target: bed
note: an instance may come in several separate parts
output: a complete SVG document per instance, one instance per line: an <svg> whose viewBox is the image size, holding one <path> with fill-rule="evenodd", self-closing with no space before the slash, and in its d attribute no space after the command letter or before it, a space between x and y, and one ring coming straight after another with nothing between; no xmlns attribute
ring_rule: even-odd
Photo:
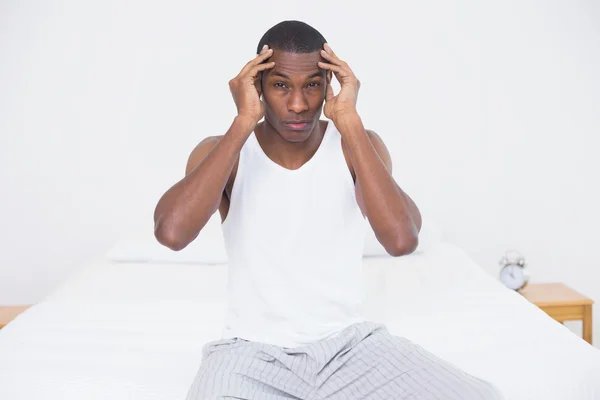
<svg viewBox="0 0 600 400"><path fill-rule="evenodd" d="M117 259L113 253L90 261L82 266L48 297L29 309L0 331L0 400L36 399L55 400L85 399L142 400L184 399L201 360L202 345L206 342L219 337L224 316L227 264L213 253L211 262L201 263ZM516 293L505 288L483 270L460 248L442 240L436 240L425 249L401 258L372 255L363 258L367 292L364 312L372 319L384 322L392 333L409 338L468 372L489 380L500 388L509 400L543 399L548 400L585 400L600 399L600 352L538 309Z"/></svg>

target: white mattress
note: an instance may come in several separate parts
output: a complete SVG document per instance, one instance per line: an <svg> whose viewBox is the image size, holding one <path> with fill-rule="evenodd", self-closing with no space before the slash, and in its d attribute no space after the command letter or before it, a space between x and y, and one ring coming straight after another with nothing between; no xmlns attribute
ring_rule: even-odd
<svg viewBox="0 0 600 400"><path fill-rule="evenodd" d="M202 344L219 337L225 308L226 266L205 266L150 264L119 264L100 259L87 264L44 301L26 311L0 332L0 399L43 399L47 400L94 399L128 400L183 399L200 363ZM422 254L398 258L365 259L365 274L369 295L364 309L371 318L386 323L391 332L411 339L458 366L497 385L509 400L542 399L546 400L583 399L600 399L600 352L547 316L516 293L504 288L484 272L462 251L454 246L443 243Z"/></svg>

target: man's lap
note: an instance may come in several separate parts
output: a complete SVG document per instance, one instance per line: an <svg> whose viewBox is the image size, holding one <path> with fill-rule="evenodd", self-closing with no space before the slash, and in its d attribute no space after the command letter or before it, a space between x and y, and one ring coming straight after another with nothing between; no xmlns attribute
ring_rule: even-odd
<svg viewBox="0 0 600 400"><path fill-rule="evenodd" d="M464 400L477 399L494 400L503 398L489 383L467 374L406 339L393 336L381 325L367 322L346 328L339 336L306 346L289 349L237 339L227 339L211 342L205 346L203 359L197 375L188 393L187 400L232 399L345 399L457 399Z"/></svg>

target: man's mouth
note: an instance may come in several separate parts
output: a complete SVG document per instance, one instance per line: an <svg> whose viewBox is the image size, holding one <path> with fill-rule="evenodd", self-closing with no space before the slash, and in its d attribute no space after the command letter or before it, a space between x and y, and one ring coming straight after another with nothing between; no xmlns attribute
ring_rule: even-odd
<svg viewBox="0 0 600 400"><path fill-rule="evenodd" d="M304 120L302 121L292 121L284 122L284 125L288 128L292 130L303 130L305 129L310 125L311 121L308 121Z"/></svg>

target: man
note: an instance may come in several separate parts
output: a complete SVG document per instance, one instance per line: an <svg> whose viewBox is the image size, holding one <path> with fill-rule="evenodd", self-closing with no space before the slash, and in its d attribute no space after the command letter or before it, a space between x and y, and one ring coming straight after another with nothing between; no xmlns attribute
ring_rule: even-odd
<svg viewBox="0 0 600 400"><path fill-rule="evenodd" d="M238 113L226 134L206 138L190 154L185 177L164 194L155 210L155 234L159 242L177 251L191 243L216 210L220 212L229 259L229 307L223 337L205 345L201 365L188 394L188 399L498 399L502 396L488 383L466 374L405 339L390 335L383 325L363 319L359 311L363 296L361 263L364 235L367 221L390 256L410 254L417 247L421 218L418 208L393 180L391 157L379 135L364 128L356 107L360 83L347 63L341 61L318 31L301 21L283 21L267 31L259 43L257 54L229 84ZM342 88L336 96L330 84L334 74ZM322 111L329 121L319 119Z"/></svg>

